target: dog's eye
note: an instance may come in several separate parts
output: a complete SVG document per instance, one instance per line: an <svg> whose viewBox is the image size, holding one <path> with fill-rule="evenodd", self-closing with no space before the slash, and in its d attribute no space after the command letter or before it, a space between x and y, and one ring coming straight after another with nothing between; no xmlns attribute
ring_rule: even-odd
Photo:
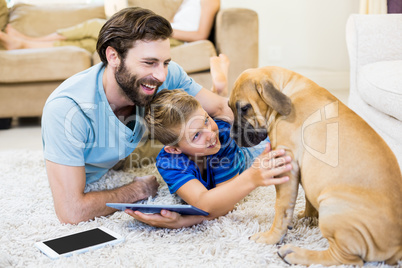
<svg viewBox="0 0 402 268"><path fill-rule="evenodd" d="M247 111L251 108L251 104L248 104L242 107L241 108L241 112L242 114L247 113Z"/></svg>

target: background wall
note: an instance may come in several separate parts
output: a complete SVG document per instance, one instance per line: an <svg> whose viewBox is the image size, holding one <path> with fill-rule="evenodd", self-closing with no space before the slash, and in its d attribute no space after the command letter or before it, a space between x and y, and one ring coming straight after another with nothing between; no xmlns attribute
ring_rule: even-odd
<svg viewBox="0 0 402 268"><path fill-rule="evenodd" d="M274 65L281 66L298 72L308 77L320 85L326 88L336 95L336 91L346 96L349 88L349 61L346 47L345 34L345 27L348 16L353 13L358 13L360 0L231 0L221 0L221 8L227 8L238 7L249 8L256 11L259 16L259 66ZM6 0L14 3L23 1L38 4L52 2L63 3L102 3L104 0Z"/></svg>
<svg viewBox="0 0 402 268"><path fill-rule="evenodd" d="M259 14L259 66L274 65L281 66L302 73L322 86L330 90L349 90L349 61L347 53L345 37L345 27L348 16L352 13L359 13L359 0L246 0L221 0L222 8L241 7L253 9Z"/></svg>

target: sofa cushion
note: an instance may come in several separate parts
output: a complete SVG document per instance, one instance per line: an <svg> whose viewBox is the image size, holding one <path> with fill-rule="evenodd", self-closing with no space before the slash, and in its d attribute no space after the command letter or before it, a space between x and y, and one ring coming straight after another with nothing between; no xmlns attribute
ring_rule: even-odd
<svg viewBox="0 0 402 268"><path fill-rule="evenodd" d="M8 11L7 4L5 0L0 0L0 31L4 29L7 24L8 18Z"/></svg>
<svg viewBox="0 0 402 268"><path fill-rule="evenodd" d="M359 93L364 101L378 110L384 113L394 117L402 121L402 111L401 107L402 101L402 60L398 60L394 61L383 61L364 65L360 70L360 74L358 78L360 83L359 89Z"/></svg>
<svg viewBox="0 0 402 268"><path fill-rule="evenodd" d="M9 23L18 30L30 36L40 36L49 34L55 32L56 30L72 26L92 18L100 18L105 19L104 9L103 5L38 5L16 4L9 10ZM44 23L45 20L50 23Z"/></svg>
<svg viewBox="0 0 402 268"><path fill-rule="evenodd" d="M0 83L19 83L45 81L57 81L64 80L76 73L91 67L91 54L85 50L77 47L70 46L68 47L57 47L46 49L27 49L4 51L0 51L0 62L8 64L0 64Z"/></svg>
<svg viewBox="0 0 402 268"><path fill-rule="evenodd" d="M128 0L128 6L136 6L149 9L162 16L170 21L172 21L173 18L176 12L181 4L183 0Z"/></svg>
<svg viewBox="0 0 402 268"><path fill-rule="evenodd" d="M216 56L217 54L213 43L208 40L201 40L197 41L188 43L172 48L171 51L172 60L178 63L187 73L191 73L209 70L210 66L210 56Z"/></svg>

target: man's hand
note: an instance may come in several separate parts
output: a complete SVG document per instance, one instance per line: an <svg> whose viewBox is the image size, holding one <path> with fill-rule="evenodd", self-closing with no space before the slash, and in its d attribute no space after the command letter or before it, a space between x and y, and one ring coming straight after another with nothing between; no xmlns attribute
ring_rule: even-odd
<svg viewBox="0 0 402 268"><path fill-rule="evenodd" d="M49 181L52 192L56 214L61 222L74 224L92 219L95 217L108 215L116 211L116 210L106 206L106 203L132 203L156 195L158 186L155 176L150 176L138 177L133 182L118 188L110 190L99 191L95 191L84 193L86 180L84 167L67 166L54 163L50 161L46 160L46 167Z"/></svg>
<svg viewBox="0 0 402 268"><path fill-rule="evenodd" d="M154 197L156 195L159 185L157 181L155 176L151 175L146 175L148 176L139 177L135 177L134 181L127 186L129 190L133 193L134 193L132 202L134 202L148 198L150 196Z"/></svg>

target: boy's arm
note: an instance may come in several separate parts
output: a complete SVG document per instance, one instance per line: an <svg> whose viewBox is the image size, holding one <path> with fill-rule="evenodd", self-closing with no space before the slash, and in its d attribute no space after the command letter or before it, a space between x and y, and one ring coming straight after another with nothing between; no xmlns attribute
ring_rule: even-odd
<svg viewBox="0 0 402 268"><path fill-rule="evenodd" d="M234 205L255 188L249 182L248 187L240 184L244 181L242 180L232 180L220 184L218 187L208 191L198 180L194 179L186 183L178 189L177 194L185 201L189 204L211 213L209 216L182 216L177 213L165 210L161 210L161 214L145 214L138 211L133 211L129 209L124 210L126 213L138 220L155 227L172 228L174 229L184 227L188 227L200 223L204 220L210 220L223 215L233 209ZM240 193L230 192L233 188L241 188ZM213 202L221 202L217 204ZM226 184L230 187L225 187Z"/></svg>
<svg viewBox="0 0 402 268"><path fill-rule="evenodd" d="M177 190L177 194L185 201L189 204L199 208L210 213L209 218L215 218L224 215L233 209L234 205L240 201L258 186L265 186L284 183L289 179L288 176L276 178L274 177L291 170L290 157L280 157L286 153L282 150L268 152L268 147L256 160L252 166L241 174L227 182L219 184L218 187L208 190L197 180L192 180L186 183Z"/></svg>
<svg viewBox="0 0 402 268"><path fill-rule="evenodd" d="M209 213L209 218L212 219L226 214L233 209L233 206L257 187L243 176L239 176L236 180L232 180L223 185L218 185L217 187L210 190L206 189L198 180L192 180L182 186L177 192L177 193L184 201Z"/></svg>
<svg viewBox="0 0 402 268"><path fill-rule="evenodd" d="M220 96L204 88L202 88L195 97L201 104L203 108L211 117L216 119L220 119L227 122L233 122L234 115L232 111L228 105L228 99Z"/></svg>
<svg viewBox="0 0 402 268"><path fill-rule="evenodd" d="M282 151L273 151L269 153L268 147L257 159L252 167L245 171L240 175L236 176L228 181L221 183L215 188L208 191L198 180L194 179L187 182L176 191L178 195L189 204L209 212L210 216L182 216L177 213L165 210L161 210L161 214L144 214L138 211L134 211L127 209L125 212L138 220L155 227L176 228L186 227L200 223L204 220L212 219L224 215L228 212L233 209L234 205L241 200L254 189L259 186L265 186L284 183L290 178L286 177L275 178L273 177L291 170L291 165L287 164L291 161L290 157L280 157L286 152Z"/></svg>

